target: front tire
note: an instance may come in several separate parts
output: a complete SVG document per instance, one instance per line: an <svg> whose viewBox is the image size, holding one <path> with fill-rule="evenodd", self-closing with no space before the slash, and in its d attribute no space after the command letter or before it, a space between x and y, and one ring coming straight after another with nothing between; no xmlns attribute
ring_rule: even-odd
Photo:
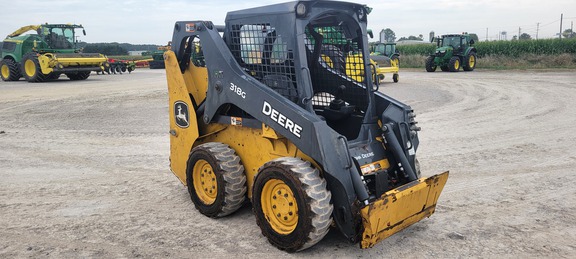
<svg viewBox="0 0 576 259"><path fill-rule="evenodd" d="M2 59L0 62L0 76L3 81L18 81L21 76L20 71L18 67L18 65L14 60L10 59Z"/></svg>
<svg viewBox="0 0 576 259"><path fill-rule="evenodd" d="M400 82L399 81L399 74L393 74L393 78L392 76L394 83Z"/></svg>
<svg viewBox="0 0 576 259"><path fill-rule="evenodd" d="M209 217L216 218L228 215L239 209L245 201L246 187L246 177L244 173L244 168L240 162L240 158L235 153L235 151L225 144L216 142L212 142L196 146L191 153L188 162L187 177L186 181L191 198L199 212Z"/></svg>
<svg viewBox="0 0 576 259"><path fill-rule="evenodd" d="M22 60L22 65L21 70L25 79L29 82L42 82L46 80L46 75L42 73L38 58L37 53L33 52L25 55Z"/></svg>
<svg viewBox="0 0 576 259"><path fill-rule="evenodd" d="M471 53L466 57L464 67L463 65L463 70L466 71L472 71L474 70L476 65L477 57L475 53Z"/></svg>
<svg viewBox="0 0 576 259"><path fill-rule="evenodd" d="M437 67L434 61L435 57L436 56L428 56L425 62L426 71L429 72L435 72Z"/></svg>
<svg viewBox="0 0 576 259"><path fill-rule="evenodd" d="M449 71L452 72L458 72L460 68L460 58L456 56L454 56L450 59L449 64Z"/></svg>
<svg viewBox="0 0 576 259"><path fill-rule="evenodd" d="M303 250L312 246L320 241L327 233L331 224L333 207L330 202L331 194L327 189L326 181L320 177L319 170L312 167L310 163L297 158L289 157L284 157L270 161L260 168L254 181L252 203L257 222L263 234L271 244L282 250L293 252Z"/></svg>

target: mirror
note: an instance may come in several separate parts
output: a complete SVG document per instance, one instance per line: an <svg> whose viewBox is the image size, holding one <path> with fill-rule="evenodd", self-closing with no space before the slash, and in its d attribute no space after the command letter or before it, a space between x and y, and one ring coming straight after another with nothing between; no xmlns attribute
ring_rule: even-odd
<svg viewBox="0 0 576 259"><path fill-rule="evenodd" d="M476 42L472 39L471 38L470 43L471 45L475 43Z"/></svg>
<svg viewBox="0 0 576 259"><path fill-rule="evenodd" d="M369 35L372 40L373 36L373 33L371 29L367 30L368 37Z"/></svg>
<svg viewBox="0 0 576 259"><path fill-rule="evenodd" d="M86 36L86 33L84 28L82 31L84 36Z"/></svg>

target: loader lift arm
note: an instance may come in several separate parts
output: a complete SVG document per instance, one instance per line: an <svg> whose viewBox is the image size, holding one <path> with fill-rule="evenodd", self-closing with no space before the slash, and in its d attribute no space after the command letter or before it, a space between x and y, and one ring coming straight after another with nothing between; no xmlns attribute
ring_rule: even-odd
<svg viewBox="0 0 576 259"><path fill-rule="evenodd" d="M29 26L24 26L18 29L12 33L7 36L7 38L16 37L22 34L32 30L36 31L37 30L42 26L40 25L27 25Z"/></svg>

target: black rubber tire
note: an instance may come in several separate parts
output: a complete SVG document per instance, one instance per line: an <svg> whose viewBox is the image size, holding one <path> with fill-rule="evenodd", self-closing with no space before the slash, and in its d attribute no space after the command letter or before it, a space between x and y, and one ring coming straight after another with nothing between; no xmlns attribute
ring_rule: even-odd
<svg viewBox="0 0 576 259"><path fill-rule="evenodd" d="M21 68L20 68L25 79L29 82L42 82L46 80L47 75L46 75L42 73L37 54L38 53L32 52L23 56L21 64ZM29 75L26 71L25 67L28 61L33 62L35 68L32 74Z"/></svg>
<svg viewBox="0 0 576 259"><path fill-rule="evenodd" d="M448 65L450 73L451 72L457 72L459 71L461 66L460 64L460 60L458 56L453 56L450 60Z"/></svg>
<svg viewBox="0 0 576 259"><path fill-rule="evenodd" d="M91 72L89 71L82 71L84 72L70 73L66 73L66 75L69 79L74 81L79 80L85 80L89 77Z"/></svg>
<svg viewBox="0 0 576 259"><path fill-rule="evenodd" d="M2 59L0 62L0 71L4 71L4 70L8 72L8 74L5 78L5 73L0 73L0 76L3 81L18 81L21 76L21 74L18 65L14 60L10 59Z"/></svg>
<svg viewBox="0 0 576 259"><path fill-rule="evenodd" d="M230 147L222 143L214 142L210 142L195 147L191 152L188 160L187 173L187 179L186 179L188 191L197 210L201 213L209 217L216 218L228 215L238 210L243 204L246 199L246 178L243 165L241 163L240 159ZM216 179L217 185L217 192L215 201L211 204L205 204L198 195L194 187L193 169L196 163L202 160L208 162L212 169Z"/></svg>
<svg viewBox="0 0 576 259"><path fill-rule="evenodd" d="M261 229L262 234L267 237L268 241L273 245L282 250L289 252L293 252L303 250L312 246L317 243L328 233L332 220L332 216L333 206L330 202L331 194L327 189L327 185L325 179L321 178L319 170L312 167L310 163L297 158L289 157L283 157L268 162L261 167L255 179L253 190L252 204L257 223ZM294 229L289 233L279 233L274 230L267 215L264 213L262 201L263 190L266 184L271 180L279 180L289 187L297 204L297 223ZM269 217L276 217L274 214Z"/></svg>
<svg viewBox="0 0 576 259"><path fill-rule="evenodd" d="M61 74L62 73L53 72L51 73L46 76L46 80L55 80L59 79L59 78Z"/></svg>
<svg viewBox="0 0 576 259"><path fill-rule="evenodd" d="M441 71L446 72L450 71L449 70L448 65L442 65L441 67L440 65Z"/></svg>
<svg viewBox="0 0 576 259"><path fill-rule="evenodd" d="M465 58L465 62L463 66L463 70L466 71L472 71L474 70L476 65L477 59L476 53L472 52L470 53ZM473 65L470 65L470 59L473 58L474 60Z"/></svg>
<svg viewBox="0 0 576 259"><path fill-rule="evenodd" d="M426 71L429 72L435 72L437 67L435 63L434 62L435 56L429 56L428 58L427 56L425 63Z"/></svg>
<svg viewBox="0 0 576 259"><path fill-rule="evenodd" d="M393 78L394 83L398 83L399 81L399 74L393 74L392 80Z"/></svg>

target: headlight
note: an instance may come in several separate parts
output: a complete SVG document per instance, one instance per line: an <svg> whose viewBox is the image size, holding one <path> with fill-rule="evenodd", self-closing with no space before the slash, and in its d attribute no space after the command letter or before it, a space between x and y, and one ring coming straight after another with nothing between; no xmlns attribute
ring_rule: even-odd
<svg viewBox="0 0 576 259"><path fill-rule="evenodd" d="M447 51L445 50L441 50L440 53L445 53Z"/></svg>
<svg viewBox="0 0 576 259"><path fill-rule="evenodd" d="M305 3L301 2L296 5L296 13L298 17L304 17L307 13L307 8Z"/></svg>
<svg viewBox="0 0 576 259"><path fill-rule="evenodd" d="M357 14L358 12L358 18L359 20L363 20L365 15L364 9L363 8L359 8Z"/></svg>

